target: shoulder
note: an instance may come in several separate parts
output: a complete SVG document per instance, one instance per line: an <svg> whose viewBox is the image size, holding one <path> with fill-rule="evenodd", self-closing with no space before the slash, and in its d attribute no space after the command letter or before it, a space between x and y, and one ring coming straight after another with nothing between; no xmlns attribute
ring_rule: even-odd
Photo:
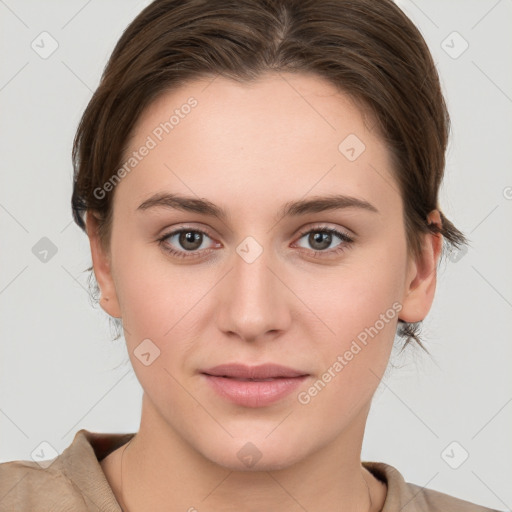
<svg viewBox="0 0 512 512"><path fill-rule="evenodd" d="M414 496L418 510L433 511L444 511L449 510L452 512L500 512L495 509L488 508L432 489L427 489L411 483L407 483L408 488ZM404 512L409 510L406 506ZM413 508L411 510L417 510Z"/></svg>
<svg viewBox="0 0 512 512"><path fill-rule="evenodd" d="M499 512L499 511L458 498L435 490L426 488L412 483L406 482L401 473L394 466L380 462L362 462L363 466L377 478L386 483L387 487L387 496L383 507L382 512L392 512L399 510L402 512L445 512L448 510L451 512Z"/></svg>
<svg viewBox="0 0 512 512"><path fill-rule="evenodd" d="M73 483L64 473L58 464L52 467L55 463L45 468L34 461L17 461L0 463L0 511L50 510L59 511L65 511L66 507L73 506L73 510L87 510L79 491ZM51 461L56 461L57 457Z"/></svg>
<svg viewBox="0 0 512 512"><path fill-rule="evenodd" d="M76 432L72 443L57 457L39 462L27 460L19 460L0 463L0 512L50 511L57 512L100 510L104 512L122 512L104 474L99 461L116 448L129 440L135 434L97 433L82 429Z"/></svg>

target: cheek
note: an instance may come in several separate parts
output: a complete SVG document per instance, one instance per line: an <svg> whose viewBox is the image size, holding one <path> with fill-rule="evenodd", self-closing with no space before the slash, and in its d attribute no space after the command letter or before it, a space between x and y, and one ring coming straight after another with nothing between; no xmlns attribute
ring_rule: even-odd
<svg viewBox="0 0 512 512"><path fill-rule="evenodd" d="M358 275L347 273L345 278L339 276L337 280L333 279L329 288L324 288L324 300L317 299L316 309L322 311L321 320L330 327L311 349L318 357L318 373L297 397L302 413L315 428L335 434L345 424L355 418L364 406L369 405L387 365L395 337L397 321L401 307L394 277L390 273L369 271ZM315 311L315 304L310 307Z"/></svg>
<svg viewBox="0 0 512 512"><path fill-rule="evenodd" d="M183 371L183 366L187 360L187 355L194 347L201 327L200 323L204 317L211 317L214 306L210 293L220 277L205 266L181 265L171 262L156 244L151 246L141 243L138 248L135 243L132 250L128 251L127 238L118 240L115 277L117 294L120 303L126 342L134 369L142 380L150 384L152 377L158 373L153 370L160 369L158 376L165 369L172 373ZM136 355L148 351L158 355L151 364L152 372L146 371Z"/></svg>
<svg viewBox="0 0 512 512"><path fill-rule="evenodd" d="M175 266L165 261L165 256L148 255L148 250L134 250L129 253L125 253L117 260L116 275L116 287L121 308L127 348L134 371L142 387L156 403L163 403L171 400L175 406L191 407L180 387L182 366L193 339L194 308L200 307L200 298L205 292L199 281L193 279L193 271L184 271L185 267ZM157 253L158 248L154 248L151 253Z"/></svg>
<svg viewBox="0 0 512 512"><path fill-rule="evenodd" d="M374 389L386 367L395 337L399 314L402 308L400 292L403 272L400 254L391 251L375 251L371 254L388 254L388 261L383 261L381 256L359 257L357 262L347 261L347 265L338 267L331 272L315 280L315 291L311 289L311 284L304 284L297 294L308 298L308 306L318 315L322 336L316 336L317 341L313 349L317 352L322 372L330 372L325 375L325 380L336 384L328 384L330 388L342 387L346 393L353 394L355 399L361 389Z"/></svg>
<svg viewBox="0 0 512 512"><path fill-rule="evenodd" d="M193 271L186 271L187 267L174 264L168 260L157 242L143 241L129 242L137 239L137 234L130 234L120 229L121 234L116 241L115 278L116 290L120 304L124 322L133 327L139 336L160 338L167 333L183 314L194 293L194 281L198 285Z"/></svg>
<svg viewBox="0 0 512 512"><path fill-rule="evenodd" d="M326 273L316 275L314 279L297 280L294 289L299 297L304 297L307 304L316 315L326 337L336 343L338 347L348 343L361 332L377 323L378 330L388 334L392 328L390 324L397 322L396 309L400 309L399 305L392 306L401 300L400 290L403 279L403 270L399 262L399 256L394 257L390 254L390 262L361 258L350 260ZM385 323L379 321L383 314L386 318Z"/></svg>

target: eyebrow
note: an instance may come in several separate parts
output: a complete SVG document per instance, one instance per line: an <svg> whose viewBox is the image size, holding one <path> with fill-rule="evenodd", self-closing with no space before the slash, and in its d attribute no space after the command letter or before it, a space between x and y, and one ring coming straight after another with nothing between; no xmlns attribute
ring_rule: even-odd
<svg viewBox="0 0 512 512"><path fill-rule="evenodd" d="M306 214L317 213L332 210L339 210L349 208L356 208L379 214L380 212L375 206L363 199L341 194L322 196L315 196L311 198L288 202L283 205L276 218L301 216ZM198 213L216 218L224 222L228 220L229 216L226 210L205 199L196 198L177 194L163 193L156 193L145 200L139 205L136 211L143 211L154 208L158 208L175 209L187 212Z"/></svg>

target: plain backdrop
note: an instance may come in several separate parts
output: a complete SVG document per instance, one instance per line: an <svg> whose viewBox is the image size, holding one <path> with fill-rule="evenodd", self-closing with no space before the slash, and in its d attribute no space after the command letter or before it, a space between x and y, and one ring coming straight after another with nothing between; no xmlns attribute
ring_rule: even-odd
<svg viewBox="0 0 512 512"><path fill-rule="evenodd" d="M107 314L90 304L85 270L91 263L88 239L72 221L70 205L72 186L71 143L80 117L99 81L105 63L122 31L147 3L136 0L80 0L54 1L0 0L0 227L0 461L28 459L41 442L47 442L59 453L70 444L80 427L99 432L134 432L139 428L141 389L128 361L123 338L112 343ZM422 32L437 64L453 124L441 200L442 211L469 237L472 245L466 254L455 255L440 268L436 298L422 332L432 358L416 349L392 358L396 368L390 367L374 398L361 459L387 462L397 467L408 481L501 510L512 509L512 342L512 244L511 240L512 210L512 55L512 0L399 0L399 5ZM39 243L51 249L46 262L38 256ZM38 37L45 37L45 51L54 53L42 56Z"/></svg>

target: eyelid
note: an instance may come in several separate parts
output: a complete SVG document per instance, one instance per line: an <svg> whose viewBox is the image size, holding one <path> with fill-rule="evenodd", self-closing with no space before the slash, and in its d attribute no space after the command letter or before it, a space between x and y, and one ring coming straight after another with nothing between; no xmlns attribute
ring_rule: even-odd
<svg viewBox="0 0 512 512"><path fill-rule="evenodd" d="M305 228L301 228L299 231L298 236L301 237L313 231L320 231L337 232L347 238L353 241L357 237L356 236L344 228L338 227L334 227L324 224L319 224L317 225L309 226Z"/></svg>
<svg viewBox="0 0 512 512"><path fill-rule="evenodd" d="M215 238L212 234L208 228L201 226L200 227L187 225L183 223L182 225L178 225L171 228L167 231L167 229L163 230L161 235L158 236L158 239L164 239L179 233L183 231L189 231L198 232L206 235L210 238L214 239Z"/></svg>

